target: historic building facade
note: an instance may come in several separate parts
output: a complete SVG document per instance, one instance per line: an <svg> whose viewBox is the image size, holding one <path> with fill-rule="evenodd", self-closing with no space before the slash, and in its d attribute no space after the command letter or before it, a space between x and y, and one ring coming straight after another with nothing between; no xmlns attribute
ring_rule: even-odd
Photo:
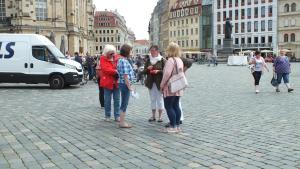
<svg viewBox="0 0 300 169"><path fill-rule="evenodd" d="M202 8L201 4L201 0L177 0L175 3L171 4L171 6L169 16L169 41L172 42L177 42L184 52L192 52L199 51L200 49L200 40L199 42L200 34L199 27L201 10Z"/></svg>
<svg viewBox="0 0 300 169"><path fill-rule="evenodd" d="M149 54L149 50L150 44L148 40L136 40L134 44L133 53L134 56L144 56Z"/></svg>
<svg viewBox="0 0 300 169"><path fill-rule="evenodd" d="M32 1L24 0L13 1L5 0L0 0L0 32L5 33L38 33L46 36L54 42L59 49L60 47L62 52L69 50L71 53L78 52L84 53L91 52L94 42L93 23L94 9L93 0L42 0L30 0Z"/></svg>
<svg viewBox="0 0 300 169"><path fill-rule="evenodd" d="M123 16L120 15L117 10L113 11L109 11L105 10L106 11L98 11L95 13L94 22L94 26L96 37L95 49L94 49L96 54L102 54L102 52L106 44L111 44L115 46L118 52L120 49L121 45L125 44L126 43L130 45L134 45L135 36L133 32L131 30L127 29L126 22Z"/></svg>
<svg viewBox="0 0 300 169"><path fill-rule="evenodd" d="M295 58L300 59L300 1L296 0L279 0L278 5L278 45L279 49L287 49L291 51L287 54L292 57L297 57Z"/></svg>
<svg viewBox="0 0 300 169"><path fill-rule="evenodd" d="M222 48L224 37L225 26L225 22L226 18L230 19L233 26L232 33L234 48L236 51L245 50L260 50L264 49L277 51L277 0L215 0L213 8L214 10L214 27L213 39L215 51Z"/></svg>

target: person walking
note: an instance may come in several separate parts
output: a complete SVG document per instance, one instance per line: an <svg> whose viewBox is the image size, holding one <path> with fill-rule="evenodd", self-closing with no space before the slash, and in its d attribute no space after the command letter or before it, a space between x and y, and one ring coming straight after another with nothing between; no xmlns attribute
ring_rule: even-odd
<svg viewBox="0 0 300 169"><path fill-rule="evenodd" d="M281 54L277 57L276 58L273 65L273 70L275 74L276 72L277 81L278 85L276 87L276 92L280 92L279 86L283 77L283 80L288 90L288 92L291 92L295 89L291 88L289 81L289 74L291 73L291 69L288 57L286 56L286 52L283 50L281 50L280 53Z"/></svg>
<svg viewBox="0 0 300 169"><path fill-rule="evenodd" d="M105 88L101 87L100 83L101 85L101 79L102 75L101 68L100 57L99 60L96 66L97 77L97 81L99 88L99 100L101 108L104 108L104 89ZM102 55L103 56L98 56L101 57L106 57Z"/></svg>
<svg viewBox="0 0 300 169"><path fill-rule="evenodd" d="M118 78L117 65L119 57L116 53L116 48L112 45L105 45L103 52L103 56L100 58L101 72L100 87L103 87L104 91L104 97L105 117L105 121L110 122L111 114L111 101L113 95L114 113L114 117L116 122L120 121L119 109L120 103L120 92L118 84Z"/></svg>
<svg viewBox="0 0 300 169"><path fill-rule="evenodd" d="M120 116L120 120L119 127L122 128L130 128L133 126L132 125L125 122L126 111L127 109L131 91L133 91L132 82L133 84L134 76L134 72L132 67L129 61L129 59L131 56L132 47L126 44L123 44L120 50L120 58L118 61L117 68L119 75L119 79L118 81L121 93L121 97Z"/></svg>
<svg viewBox="0 0 300 169"><path fill-rule="evenodd" d="M254 78L255 89L255 93L258 94L260 92L259 89L259 84L262 74L264 70L264 67L269 73L269 70L266 63L265 62L263 57L261 57L261 55L260 51L256 51L254 55L255 56L251 58L249 64L252 65L252 74Z"/></svg>
<svg viewBox="0 0 300 169"><path fill-rule="evenodd" d="M163 122L162 115L164 108L164 102L162 93L160 90L160 84L162 80L163 74L163 70L165 62L165 60L159 53L159 49L157 45L154 45L150 47L150 52L151 54L145 64L144 69L144 73L147 74L145 82L145 86L148 88L151 102L152 115L150 119L147 121L152 122L156 121L156 111L158 111L158 121L156 122Z"/></svg>
<svg viewBox="0 0 300 169"><path fill-rule="evenodd" d="M89 80L92 80L94 77L94 67L95 61L93 57L88 53L86 55L86 64L89 76Z"/></svg>
<svg viewBox="0 0 300 169"><path fill-rule="evenodd" d="M165 107L170 123L170 127L166 128L167 129L163 131L165 132L172 133L181 132L180 125L181 111L179 105L179 99L183 94L183 90L176 91L175 93L171 93L169 86L169 81L173 74L174 76L177 71L179 73L184 71L183 67L183 63L181 59L180 60L181 52L179 45L173 42L171 42L167 48L167 58L163 72L163 76L162 81L160 85L160 87L163 93L164 99L164 103ZM179 69L175 72L174 70L175 68Z"/></svg>

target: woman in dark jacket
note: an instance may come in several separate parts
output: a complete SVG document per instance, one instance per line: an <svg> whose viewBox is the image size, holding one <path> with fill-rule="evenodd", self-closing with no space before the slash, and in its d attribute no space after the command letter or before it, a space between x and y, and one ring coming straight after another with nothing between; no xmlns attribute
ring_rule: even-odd
<svg viewBox="0 0 300 169"><path fill-rule="evenodd" d="M156 111L158 110L159 114L158 118L158 122L162 122L162 113L164 109L164 103L163 96L160 90L160 84L162 80L164 64L165 60L159 53L158 46L155 45L150 48L150 52L151 54L145 64L144 73L148 75L147 76L145 82L145 86L149 89L149 93L151 102L152 116L149 120L149 122L157 121L156 120Z"/></svg>

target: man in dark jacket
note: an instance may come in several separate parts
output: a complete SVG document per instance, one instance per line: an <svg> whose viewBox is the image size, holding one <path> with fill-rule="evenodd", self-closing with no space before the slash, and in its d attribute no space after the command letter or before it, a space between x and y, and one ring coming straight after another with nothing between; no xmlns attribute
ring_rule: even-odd
<svg viewBox="0 0 300 169"><path fill-rule="evenodd" d="M75 52L75 61L81 64L82 67L83 65L82 66L83 61L81 55L80 57L78 52Z"/></svg>

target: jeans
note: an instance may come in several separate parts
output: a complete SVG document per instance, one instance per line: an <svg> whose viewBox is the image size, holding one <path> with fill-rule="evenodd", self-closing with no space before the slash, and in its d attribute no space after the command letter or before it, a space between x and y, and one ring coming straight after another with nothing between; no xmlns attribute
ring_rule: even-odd
<svg viewBox="0 0 300 169"><path fill-rule="evenodd" d="M92 80L94 76L94 69L92 65L88 65L87 68L88 68L89 80Z"/></svg>
<svg viewBox="0 0 300 169"><path fill-rule="evenodd" d="M282 80L283 77L284 84L285 83L289 83L289 73L277 73L277 80L278 84L280 84Z"/></svg>
<svg viewBox="0 0 300 169"><path fill-rule="evenodd" d="M104 102L105 112L105 116L106 118L110 118L111 116L111 97L113 94L114 110L114 118L116 119L120 116L119 112L120 100L120 92L119 88L115 88L112 90L105 88L104 89Z"/></svg>
<svg viewBox="0 0 300 169"><path fill-rule="evenodd" d="M170 126L174 128L179 126L180 125L181 111L179 105L179 96L169 96L165 98L164 99L164 103L167 114L170 122Z"/></svg>
<svg viewBox="0 0 300 169"><path fill-rule="evenodd" d="M259 82L261 78L262 72L263 71L256 71L252 73L255 81L255 85L259 85Z"/></svg>
<svg viewBox="0 0 300 169"><path fill-rule="evenodd" d="M119 86L121 93L121 102L120 111L122 112L126 112L126 111L128 104L130 96L130 91L127 86L126 84L120 83Z"/></svg>

